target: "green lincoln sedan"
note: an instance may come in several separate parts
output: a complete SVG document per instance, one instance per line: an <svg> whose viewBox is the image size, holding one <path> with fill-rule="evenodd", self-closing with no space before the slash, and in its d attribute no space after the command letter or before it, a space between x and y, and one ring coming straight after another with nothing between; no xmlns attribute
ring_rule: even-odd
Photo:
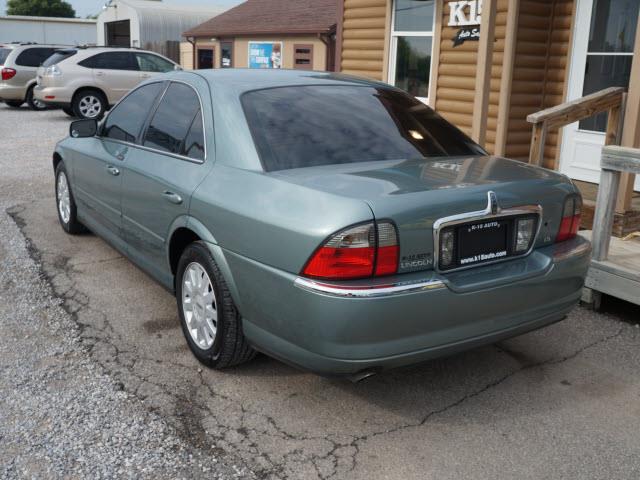
<svg viewBox="0 0 640 480"><path fill-rule="evenodd" d="M579 191L565 175L491 155L427 106L401 90L382 83L333 73L226 69L169 73L140 85L120 101L100 123L87 119L71 123L70 136L59 142L53 156L57 212L63 229L72 235L88 229L104 239L174 294L185 339L198 360L216 369L249 361L258 351L317 373L360 379L384 369L419 362L515 336L563 319L579 300L589 261L590 244L578 235L582 202Z"/></svg>

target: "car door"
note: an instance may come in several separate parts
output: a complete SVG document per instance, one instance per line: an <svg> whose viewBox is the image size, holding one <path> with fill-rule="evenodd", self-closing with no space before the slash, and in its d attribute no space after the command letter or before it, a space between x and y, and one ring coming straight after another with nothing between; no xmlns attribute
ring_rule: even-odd
<svg viewBox="0 0 640 480"><path fill-rule="evenodd" d="M145 52L135 52L134 54L139 71L140 78L144 80L160 74L172 71L176 69L176 65L168 60L158 55Z"/></svg>
<svg viewBox="0 0 640 480"><path fill-rule="evenodd" d="M112 110L103 123L97 137L79 140L79 148L74 152L73 171L73 187L78 205L79 216L87 220L88 226L117 244L123 243L121 200L122 184L125 164L131 149L141 134L150 111L164 87L164 83L158 81L135 90Z"/></svg>
<svg viewBox="0 0 640 480"><path fill-rule="evenodd" d="M123 181L123 227L130 254L145 269L167 286L172 286L172 277L166 252L171 227L179 218L187 215L192 193L204 177L210 165L205 163L205 135L202 104L196 88L186 83L171 81L146 127L141 147L130 152L126 164L126 171Z"/></svg>
<svg viewBox="0 0 640 480"><path fill-rule="evenodd" d="M100 53L96 56L93 63L94 66L93 70L94 80L99 87L106 93L110 104L112 104L118 101L141 81L138 66L135 58L133 52L124 51Z"/></svg>

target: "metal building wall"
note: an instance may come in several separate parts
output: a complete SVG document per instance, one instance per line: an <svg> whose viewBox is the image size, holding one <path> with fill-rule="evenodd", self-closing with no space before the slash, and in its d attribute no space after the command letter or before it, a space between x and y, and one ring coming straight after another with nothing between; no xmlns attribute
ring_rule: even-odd
<svg viewBox="0 0 640 480"><path fill-rule="evenodd" d="M138 11L140 34L140 48L151 50L166 56L177 62L180 62L180 44L183 32L210 19L212 15L207 15L184 13L177 16L175 12L169 11L152 11L148 9Z"/></svg>
<svg viewBox="0 0 640 480"><path fill-rule="evenodd" d="M56 44L71 45L95 44L97 36L96 22L91 20L65 19L34 17L10 16L2 16L0 20L0 42L6 43L11 42L30 42Z"/></svg>

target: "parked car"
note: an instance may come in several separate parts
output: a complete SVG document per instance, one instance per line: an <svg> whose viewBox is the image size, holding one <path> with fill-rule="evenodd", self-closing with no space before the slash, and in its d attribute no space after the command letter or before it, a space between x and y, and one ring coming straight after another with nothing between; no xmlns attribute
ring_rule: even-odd
<svg viewBox="0 0 640 480"><path fill-rule="evenodd" d="M12 43L10 44L0 44L0 72L1 76L0 89L0 101L4 101L10 107L18 108L26 102L34 110L43 110L48 106L33 97L33 90L36 84L37 68L57 50L65 47L58 45L43 45L31 43Z"/></svg>
<svg viewBox="0 0 640 480"><path fill-rule="evenodd" d="M192 351L200 361L217 369L243 363L259 351L315 372L363 377L382 369L409 364L511 337L563 319L579 300L589 260L590 243L577 235L582 200L579 191L565 175L491 155L424 104L395 87L354 77L315 72L244 70L217 70L168 74L138 87L113 108L101 124L90 120L73 122L69 137L58 143L53 156L57 208L61 226L72 235L85 227L98 234L176 295L182 329Z"/></svg>
<svg viewBox="0 0 640 480"><path fill-rule="evenodd" d="M48 60L38 71L35 98L48 105L61 107L68 115L84 118L100 119L110 107L141 82L161 73L182 69L176 63L156 53L137 49L97 47L64 49Z"/></svg>

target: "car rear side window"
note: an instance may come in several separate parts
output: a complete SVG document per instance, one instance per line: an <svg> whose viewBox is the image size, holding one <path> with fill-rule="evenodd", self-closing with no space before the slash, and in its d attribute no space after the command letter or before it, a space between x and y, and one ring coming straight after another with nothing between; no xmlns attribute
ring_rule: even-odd
<svg viewBox="0 0 640 480"><path fill-rule="evenodd" d="M134 143L138 138L158 95L162 90L164 84L159 82L143 86L135 90L119 103L107 117L104 124L102 132L103 137Z"/></svg>
<svg viewBox="0 0 640 480"><path fill-rule="evenodd" d="M348 163L432 157L471 155L485 155L485 151L462 132L415 98L401 91L383 87L355 86L292 86L252 91L244 94L241 100L257 150L266 171Z"/></svg>
<svg viewBox="0 0 640 480"><path fill-rule="evenodd" d="M45 60L42 64L43 67L48 67L57 64L66 59L76 54L78 50L72 49L67 50L58 50Z"/></svg>
<svg viewBox="0 0 640 480"><path fill-rule="evenodd" d="M12 50L13 49L4 48L0 48L0 65L4 65L5 62Z"/></svg>
<svg viewBox="0 0 640 480"><path fill-rule="evenodd" d="M29 48L20 53L16 59L15 64L21 66L34 67L38 67L49 57L55 52L54 48L33 47L35 48Z"/></svg>
<svg viewBox="0 0 640 480"><path fill-rule="evenodd" d="M204 136L202 126L202 119L199 99L194 89L184 83L171 83L156 111L150 123L146 133L143 145L158 150L199 160L204 159Z"/></svg>
<svg viewBox="0 0 640 480"><path fill-rule="evenodd" d="M131 70L138 71L138 66L136 60L132 52L103 52L79 62L79 65L89 68L111 70Z"/></svg>

